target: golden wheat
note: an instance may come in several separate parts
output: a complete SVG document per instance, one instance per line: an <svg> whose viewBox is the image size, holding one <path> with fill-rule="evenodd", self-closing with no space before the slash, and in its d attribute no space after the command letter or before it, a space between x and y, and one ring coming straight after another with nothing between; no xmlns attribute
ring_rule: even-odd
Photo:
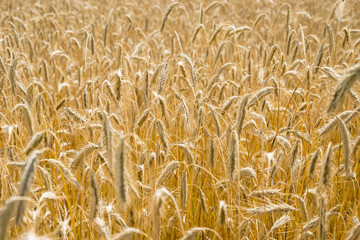
<svg viewBox="0 0 360 240"><path fill-rule="evenodd" d="M0 239L280 239L357 239L359 234L359 137L360 22L357 15L360 5L354 0L296 1L168 1L103 0L75 1L3 1L0 5L0 204Z"/></svg>

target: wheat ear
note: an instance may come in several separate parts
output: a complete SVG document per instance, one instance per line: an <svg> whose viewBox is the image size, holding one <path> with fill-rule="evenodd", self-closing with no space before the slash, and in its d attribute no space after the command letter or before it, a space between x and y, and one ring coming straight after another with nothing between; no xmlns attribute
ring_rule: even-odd
<svg viewBox="0 0 360 240"><path fill-rule="evenodd" d="M148 238L148 235L138 229L134 228L128 227L120 233L111 238L111 240L128 240L133 239L134 235L136 234L144 236L147 238Z"/></svg>
<svg viewBox="0 0 360 240"><path fill-rule="evenodd" d="M30 155L28 154L31 153L31 151L37 147L45 135L45 132L43 131L36 133L32 138L26 147L25 147L24 152L26 155Z"/></svg>
<svg viewBox="0 0 360 240"><path fill-rule="evenodd" d="M96 181L95 174L92 170L90 173L90 184L92 200L91 204L90 219L94 219L97 215L99 209L100 199L100 194L97 182Z"/></svg>
<svg viewBox="0 0 360 240"><path fill-rule="evenodd" d="M180 163L177 161L173 161L169 163L162 172L156 183L156 186L158 186L162 184L174 171L180 167Z"/></svg>
<svg viewBox="0 0 360 240"><path fill-rule="evenodd" d="M15 196L8 198L1 210L0 215L0 239L2 240L6 240L8 236L9 223L14 214L17 209L16 210L16 206L19 202L28 201L32 200L27 197Z"/></svg>
<svg viewBox="0 0 360 240"><path fill-rule="evenodd" d="M347 237L346 240L355 240L359 239L360 235L360 225L359 223L353 227Z"/></svg>
<svg viewBox="0 0 360 240"><path fill-rule="evenodd" d="M35 170L37 162L42 152L42 151L37 150L32 153L29 157L26 163L21 179L18 194L18 196L23 197L27 195L29 191L32 180ZM15 219L16 224L19 225L21 224L25 208L25 200L24 202L23 200L18 202L16 210Z"/></svg>
<svg viewBox="0 0 360 240"><path fill-rule="evenodd" d="M330 181L331 167L332 150L332 146L331 141L328 145L325 155L325 157L322 170L320 181L320 186L328 187L329 181Z"/></svg>
<svg viewBox="0 0 360 240"><path fill-rule="evenodd" d="M115 164L116 174L115 173L116 179L116 184L121 202L122 203L126 203L127 198L127 194L126 173L125 165L126 161L125 146L125 142L124 138L121 138L118 147L116 154L116 160Z"/></svg>
<svg viewBox="0 0 360 240"><path fill-rule="evenodd" d="M249 94L245 95L240 103L238 115L237 129L237 133L240 138L240 136L243 125L246 113L246 107L248 102Z"/></svg>
<svg viewBox="0 0 360 240"><path fill-rule="evenodd" d="M355 178L355 174L352 172L351 171L351 163L350 165L351 157L351 149L349 135L348 131L344 122L344 121L337 117L340 132L343 145L343 148L344 154L343 154L346 176L349 179L353 179Z"/></svg>
<svg viewBox="0 0 360 240"><path fill-rule="evenodd" d="M112 128L111 123L108 117L107 113L104 112L103 115L103 124L105 139L106 148L107 156L107 160L110 167L111 169L113 165L113 159L112 140Z"/></svg>
<svg viewBox="0 0 360 240"><path fill-rule="evenodd" d="M225 224L227 216L227 206L225 202L226 201L220 201L219 206L219 214L218 219L219 217L219 222L221 225Z"/></svg>
<svg viewBox="0 0 360 240"><path fill-rule="evenodd" d="M350 89L353 85L360 77L360 64L353 66L348 72L348 73L340 83L337 87L331 101L330 102L327 112L331 112L335 111L338 106L342 103L345 97L345 95Z"/></svg>
<svg viewBox="0 0 360 240"><path fill-rule="evenodd" d="M100 147L94 144L90 144L86 146L80 151L80 152L73 160L70 165L70 167L72 170L76 170L82 163L85 158L92 153L97 149Z"/></svg>
<svg viewBox="0 0 360 240"><path fill-rule="evenodd" d="M181 3L179 2L175 2L171 4L166 11L163 18L161 26L160 31L163 31L166 22L170 13L175 6L180 5L183 7L185 6Z"/></svg>

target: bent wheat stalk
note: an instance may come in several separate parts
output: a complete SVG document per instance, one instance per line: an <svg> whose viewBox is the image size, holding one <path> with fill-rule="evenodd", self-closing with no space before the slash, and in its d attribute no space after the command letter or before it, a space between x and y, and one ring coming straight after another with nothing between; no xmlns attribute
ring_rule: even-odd
<svg viewBox="0 0 360 240"><path fill-rule="evenodd" d="M21 179L18 194L18 196L23 197L24 197L28 194L32 180L35 170L37 162L42 152L37 150L32 153L29 157L27 161ZM25 207L25 202L26 201L22 200L18 202L17 203L15 218L16 225L20 225L22 222L22 218L24 213Z"/></svg>
<svg viewBox="0 0 360 240"><path fill-rule="evenodd" d="M338 106L342 103L345 97L345 95L350 89L353 85L360 77L360 64L354 66L349 70L347 74L341 82L337 87L331 101L330 102L327 112L334 112Z"/></svg>

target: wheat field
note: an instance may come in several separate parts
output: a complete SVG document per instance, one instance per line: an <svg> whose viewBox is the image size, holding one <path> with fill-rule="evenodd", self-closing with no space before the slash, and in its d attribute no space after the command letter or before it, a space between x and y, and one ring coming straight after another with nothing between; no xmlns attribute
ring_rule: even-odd
<svg viewBox="0 0 360 240"><path fill-rule="evenodd" d="M234 0L215 1L121 0L81 1L71 0L2 1L0 7L0 239L154 239L360 239L359 133L360 91L360 4L355 0L324 1Z"/></svg>

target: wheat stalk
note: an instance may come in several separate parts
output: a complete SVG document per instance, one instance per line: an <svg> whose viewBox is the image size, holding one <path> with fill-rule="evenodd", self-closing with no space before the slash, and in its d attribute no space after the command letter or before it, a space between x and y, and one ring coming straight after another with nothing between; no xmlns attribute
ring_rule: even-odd
<svg viewBox="0 0 360 240"><path fill-rule="evenodd" d="M73 160L70 165L70 169L74 170L78 169L81 165L84 159L89 155L99 148L100 147L94 144L90 144L86 146L80 151L80 152Z"/></svg>
<svg viewBox="0 0 360 240"><path fill-rule="evenodd" d="M209 138L208 147L208 156L209 162L211 166L211 167L215 167L214 166L215 153L214 140L212 135L210 139Z"/></svg>
<svg viewBox="0 0 360 240"><path fill-rule="evenodd" d="M354 226L349 233L346 238L346 240L355 240L359 238L360 234L360 224L358 224Z"/></svg>
<svg viewBox="0 0 360 240"><path fill-rule="evenodd" d="M22 111L25 122L26 127L27 127L29 134L29 135L33 135L33 131L32 116L31 112L30 107L24 104L18 104L13 108L12 112L16 111L19 107L20 108L24 111Z"/></svg>
<svg viewBox="0 0 360 240"><path fill-rule="evenodd" d="M164 27L165 29L165 24L167 20L170 13L175 6L180 5L184 8L185 8L183 4L179 2L175 2L171 4L166 11L162 20L161 27L160 26L160 31L163 31Z"/></svg>
<svg viewBox="0 0 360 240"><path fill-rule="evenodd" d="M113 159L112 140L112 129L111 122L109 121L107 113L104 112L102 116L103 118L103 127L104 131L106 148L107 152L107 157L108 163L112 168L113 164Z"/></svg>
<svg viewBox="0 0 360 240"><path fill-rule="evenodd" d="M162 172L155 184L157 186L162 185L165 180L169 178L169 177L174 171L180 167L180 163L177 161L173 161L169 163Z"/></svg>
<svg viewBox="0 0 360 240"><path fill-rule="evenodd" d="M265 240L275 229L279 228L287 223L291 220L291 218L288 214L284 214L286 215L281 216L273 225L266 235Z"/></svg>
<svg viewBox="0 0 360 240"><path fill-rule="evenodd" d="M326 225L326 201L324 196L322 195L321 195L320 199L320 203L319 212L320 210L319 216L320 234L320 236L321 240L325 240L326 238L326 230L327 232Z"/></svg>
<svg viewBox="0 0 360 240"><path fill-rule="evenodd" d="M156 191L153 197L152 204L152 238L155 240L161 239L160 238L161 233L161 229L160 227L161 221L160 210L164 202L163 195L161 192L157 191Z"/></svg>
<svg viewBox="0 0 360 240"><path fill-rule="evenodd" d="M39 144L45 135L45 132L43 131L36 133L32 138L26 147L25 146L24 153L27 155L33 151Z"/></svg>
<svg viewBox="0 0 360 240"><path fill-rule="evenodd" d="M219 214L218 216L219 222L221 225L225 224L225 223L227 219L227 206L225 202L226 201L220 201L219 206Z"/></svg>
<svg viewBox="0 0 360 240"><path fill-rule="evenodd" d="M314 174L316 165L319 155L319 150L316 150L315 152L311 154L310 162L309 171L308 175L310 180L312 179Z"/></svg>
<svg viewBox="0 0 360 240"><path fill-rule="evenodd" d="M97 182L96 181L95 174L92 170L90 173L90 183L92 200L91 204L90 219L94 219L97 215L99 210L100 198L100 194Z"/></svg>
<svg viewBox="0 0 360 240"><path fill-rule="evenodd" d="M165 149L169 148L168 147L168 144L165 136L163 124L161 120L157 120L156 123L157 128L161 143L162 143Z"/></svg>
<svg viewBox="0 0 360 240"><path fill-rule="evenodd" d="M230 146L229 151L230 156L229 157L229 172L230 180L232 180L234 171L235 171L235 167L236 157L237 147L236 149L238 136L236 132L237 131L233 131L232 134Z"/></svg>
<svg viewBox="0 0 360 240"><path fill-rule="evenodd" d="M246 107L248 103L249 94L248 96L248 94L244 96L243 96L242 100L241 100L239 108L238 115L237 120L238 118L237 127L237 133L240 138L240 136L241 132L245 117L246 111Z"/></svg>
<svg viewBox="0 0 360 240"><path fill-rule="evenodd" d="M111 238L113 240L126 240L133 239L134 235L136 234L141 235L147 237L148 237L148 235L138 229L129 227L128 227L120 233L116 235Z"/></svg>
<svg viewBox="0 0 360 240"><path fill-rule="evenodd" d="M180 186L181 184L181 207L184 209L186 207L187 197L187 173L186 168L181 175Z"/></svg>
<svg viewBox="0 0 360 240"><path fill-rule="evenodd" d="M285 213L295 211L297 211L297 209L287 204L280 204L278 205L274 204L270 204L263 207L258 207L247 209L247 212L252 215L259 215L273 213Z"/></svg>
<svg viewBox="0 0 360 240"><path fill-rule="evenodd" d="M349 137L349 134L345 124L341 119L337 117L340 132L342 141L343 142L344 156L343 155L344 160L342 161L344 161L346 176L349 179L353 179L355 178L355 174L351 171L350 160L351 162L351 149Z"/></svg>
<svg viewBox="0 0 360 240"><path fill-rule="evenodd" d="M21 179L18 192L18 196L23 197L24 197L28 194L29 190L38 160L40 156L42 153L42 151L36 150L31 154L26 162L26 163ZM21 224L23 219L22 218L24 213L25 207L25 202L26 201L22 200L18 202L17 203L16 207L15 220L16 224L19 225Z"/></svg>
<svg viewBox="0 0 360 240"><path fill-rule="evenodd" d="M265 190L260 190L251 192L251 194L249 196L257 197L262 198L266 196L269 197L274 196L278 196L282 194L280 189L263 189Z"/></svg>
<svg viewBox="0 0 360 240"><path fill-rule="evenodd" d="M14 196L7 199L7 200L3 206L0 213L0 238L1 240L5 240L8 238L8 234L10 221L13 216L16 212L17 211L16 207L21 201L22 205L24 201L32 201L30 198L21 196Z"/></svg>
<svg viewBox="0 0 360 240"><path fill-rule="evenodd" d="M331 141L328 145L325 155L322 170L320 181L320 186L323 186L327 188L329 184L331 171L332 150L332 145Z"/></svg>
<svg viewBox="0 0 360 240"><path fill-rule="evenodd" d="M360 76L360 65L356 65L351 68L348 71L347 75L345 75L343 79L339 84L336 89L334 94L329 104L328 110L326 111L331 112L335 111L338 106L342 103L345 97L345 95L351 88L353 84L357 81Z"/></svg>
<svg viewBox="0 0 360 240"><path fill-rule="evenodd" d="M121 203L126 203L127 199L127 190L128 192L127 180L126 163L125 144L126 144L124 139L123 136L120 140L116 153L115 162L115 169L116 185L118 192L119 197L121 201Z"/></svg>
<svg viewBox="0 0 360 240"><path fill-rule="evenodd" d="M60 161L53 159L44 159L39 162L47 162L50 164L60 172L65 178L66 179L70 180L70 181L73 185L75 187L78 189L81 189L81 186L77 179L67 167Z"/></svg>
<svg viewBox="0 0 360 240"><path fill-rule="evenodd" d="M9 76L8 78L11 85L11 90L14 97L15 95L15 94L16 88L15 90L16 85L15 81L16 75L16 68L18 63L18 59L15 59L12 63L10 69Z"/></svg>

